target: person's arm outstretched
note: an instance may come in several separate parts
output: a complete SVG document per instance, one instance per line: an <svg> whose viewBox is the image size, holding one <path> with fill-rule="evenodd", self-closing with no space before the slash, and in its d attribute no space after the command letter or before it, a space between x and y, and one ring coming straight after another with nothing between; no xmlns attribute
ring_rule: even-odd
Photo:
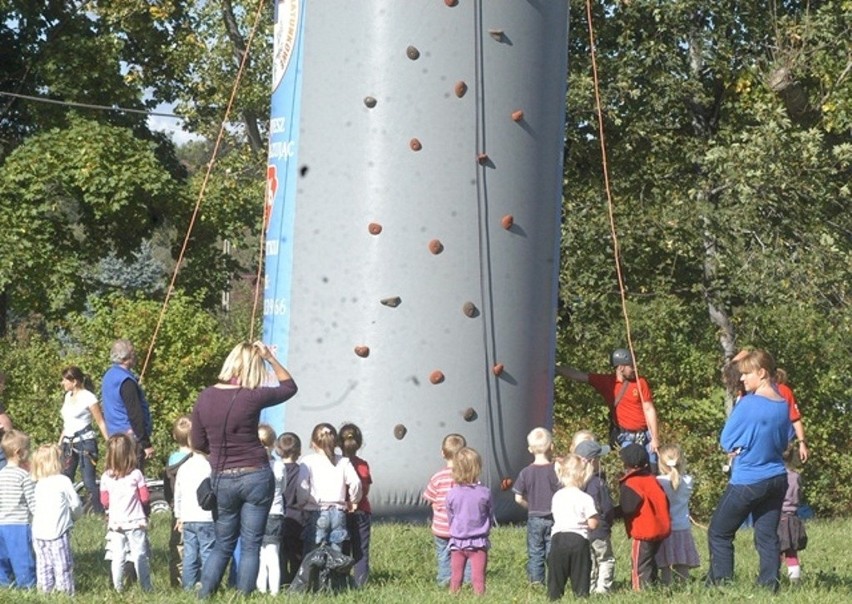
<svg viewBox="0 0 852 604"><path fill-rule="evenodd" d="M570 380L587 383L589 380L589 374L572 367L565 365L556 366L556 373Z"/></svg>

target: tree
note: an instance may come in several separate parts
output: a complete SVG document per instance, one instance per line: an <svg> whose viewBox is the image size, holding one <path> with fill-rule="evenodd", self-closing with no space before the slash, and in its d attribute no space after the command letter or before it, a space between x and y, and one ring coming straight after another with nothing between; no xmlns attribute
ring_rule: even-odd
<svg viewBox="0 0 852 604"><path fill-rule="evenodd" d="M722 401L716 369L740 347L753 344L770 349L790 371L798 364L814 377L794 380L799 396L808 402L804 416L813 418L815 433L824 408L852 398L849 387L827 378L840 366L849 369L849 346L827 346L831 357L819 358L795 342L808 341L816 316L822 321L822 339L851 341L848 276L852 267L852 222L849 217L850 181L849 54L849 5L841 2L772 2L770 12L743 2L654 1L594 2L593 13L605 129L619 245L640 368L655 384L665 438L694 438L697 430L710 435L719 427L689 422L682 401ZM625 341L606 209L590 65L585 6L578 2L573 9L569 82L565 212L559 356L574 365L603 358L607 349ZM587 395L569 386L560 395L559 412L569 419L577 399ZM849 475L849 469L834 464L835 477ZM706 443L693 443L698 450L707 450Z"/></svg>
<svg viewBox="0 0 852 604"><path fill-rule="evenodd" d="M91 274L89 269L111 254L128 260L154 232L167 226L169 216L186 216L186 205L182 201L179 184L157 159L153 145L136 138L126 129L73 117L69 127L30 137L5 160L0 181L0 287L9 294L10 309L20 315L39 313L48 319L61 317L70 310L83 308L87 295L97 290L98 283L83 277Z"/></svg>

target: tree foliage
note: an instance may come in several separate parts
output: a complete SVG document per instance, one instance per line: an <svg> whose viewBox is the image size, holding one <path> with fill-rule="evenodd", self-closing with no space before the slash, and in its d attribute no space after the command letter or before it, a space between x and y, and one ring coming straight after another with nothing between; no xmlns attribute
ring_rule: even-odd
<svg viewBox="0 0 852 604"><path fill-rule="evenodd" d="M724 479L718 470L716 438L722 422L718 367L738 348L751 344L768 348L793 375L793 385L803 402L806 427L822 471L849 485L850 467L837 456L825 454L832 442L823 420L850 403L852 388L828 376L849 371L850 345L849 276L852 260L850 208L850 124L845 113L850 97L849 2L771 3L769 12L761 5L725 1L719 2L637 0L593 3L593 21L617 234L639 367L654 386L664 439L683 442L717 494ZM570 57L562 291L558 357L572 365L605 371L606 350L626 342L603 181L584 1L572 3L573 33ZM568 426L577 426L597 395L576 385L558 386L557 411ZM834 497L817 496L821 510L842 511ZM699 510L709 510L712 500L699 498ZM819 356L804 343L821 344ZM593 414L601 430L601 411Z"/></svg>

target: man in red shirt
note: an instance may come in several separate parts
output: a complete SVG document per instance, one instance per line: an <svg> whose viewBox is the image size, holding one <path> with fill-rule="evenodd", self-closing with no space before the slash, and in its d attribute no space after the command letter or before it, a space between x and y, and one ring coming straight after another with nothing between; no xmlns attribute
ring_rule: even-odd
<svg viewBox="0 0 852 604"><path fill-rule="evenodd" d="M614 374L600 374L584 372L568 366L558 366L555 372L571 380L587 383L594 387L606 402L609 407L615 425L611 438L619 447L631 443L643 445L648 452L652 466L656 469L656 453L659 443L656 411L653 403L651 391L646 380L637 376L632 355L627 349L620 348L613 351L611 355L611 363L614 368Z"/></svg>

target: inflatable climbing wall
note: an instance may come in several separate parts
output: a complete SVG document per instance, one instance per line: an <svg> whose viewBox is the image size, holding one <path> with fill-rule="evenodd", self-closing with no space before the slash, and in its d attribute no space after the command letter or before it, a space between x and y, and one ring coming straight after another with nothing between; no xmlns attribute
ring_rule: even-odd
<svg viewBox="0 0 852 604"><path fill-rule="evenodd" d="M275 10L275 53L268 179L264 339L274 344L299 385L299 395L264 416L276 429L297 432L307 453L314 424L354 421L365 434L364 458L371 464L374 482L369 496L375 513L386 516L425 516L428 510L420 495L430 476L442 466L441 442L446 433L460 433L484 458L482 481L493 489L499 519L523 517L506 486L531 459L524 440L530 428L551 425L563 153L568 15L568 0L315 0L278 0Z"/></svg>

